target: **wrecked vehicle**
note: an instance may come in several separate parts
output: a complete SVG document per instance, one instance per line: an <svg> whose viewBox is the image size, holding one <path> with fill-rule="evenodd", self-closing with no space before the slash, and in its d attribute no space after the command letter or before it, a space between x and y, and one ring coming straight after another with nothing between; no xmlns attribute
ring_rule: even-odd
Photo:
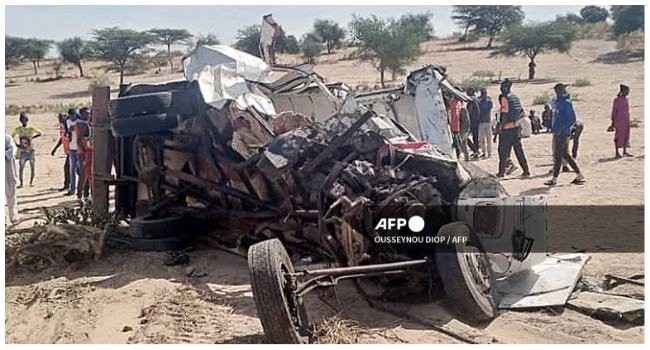
<svg viewBox="0 0 650 350"><path fill-rule="evenodd" d="M303 343L309 340L310 324L303 297L314 289L334 287L340 280L365 278L383 286L421 294L433 285L441 286L461 317L472 322L493 319L504 298L497 286L507 288L509 307L544 292L527 278L511 279L547 262L545 207L543 196L509 197L498 181L472 164L461 163L450 155L449 127L445 125L440 111L427 112L425 97L434 106L441 102L439 70L430 67L412 76L413 84L398 93L412 100L411 112L384 113L369 104L382 104L378 95L357 97L343 84L328 84L308 69L275 66L226 46L203 46L184 60L186 80L157 85L133 85L122 87L119 98L110 101L111 126L116 148L116 210L130 216L132 247L159 250L181 249L192 244L196 232L208 231L223 246L247 250L252 289L258 313L270 343ZM579 269L558 283L575 279ZM560 288L570 294L570 285ZM552 268L545 271L552 278Z"/></svg>

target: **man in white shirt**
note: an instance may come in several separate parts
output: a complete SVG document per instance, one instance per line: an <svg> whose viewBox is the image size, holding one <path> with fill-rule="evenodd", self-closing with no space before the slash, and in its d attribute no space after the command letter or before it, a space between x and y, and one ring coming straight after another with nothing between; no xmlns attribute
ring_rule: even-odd
<svg viewBox="0 0 650 350"><path fill-rule="evenodd" d="M79 162L77 151L78 147L78 133L75 127L77 123L78 114L76 109L72 108L68 110L68 118L66 122L67 128L69 133L70 143L69 155L70 159L70 188L66 195L74 195L76 191L77 183L77 170Z"/></svg>

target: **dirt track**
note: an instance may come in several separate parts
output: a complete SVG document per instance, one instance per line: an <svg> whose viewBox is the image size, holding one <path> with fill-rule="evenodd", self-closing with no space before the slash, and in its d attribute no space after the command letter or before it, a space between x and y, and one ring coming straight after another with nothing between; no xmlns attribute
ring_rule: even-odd
<svg viewBox="0 0 650 350"><path fill-rule="evenodd" d="M7 275L5 281L5 335L7 343L261 343L264 337L254 306L244 259L221 251L204 248L190 253L191 265L208 274L203 278L186 278L183 267L168 267L163 264L164 254L109 251L99 262L86 262L17 275ZM589 78L591 86L569 89L580 96L575 103L578 114L585 122L579 161L588 180L584 186L570 186L571 175L560 176L560 186L550 189L543 186L550 163L550 135L534 136L523 141L533 175L529 180L509 178L502 182L510 194L545 194L550 204L615 205L644 203L644 91L643 60L626 62L610 41L591 40L577 42L570 55L553 54L541 56L538 62L539 83L513 85L528 110L534 97L550 90L556 81L572 82L579 78ZM490 324L473 328L457 320L443 301L436 303L396 304L391 307L409 311L481 342L524 343L643 343L644 327L618 329L569 309L522 312L504 312ZM339 317L359 323L355 332L358 341L372 343L454 343L458 341L429 328L370 308L345 284L340 293L344 310ZM38 215L42 206L59 208L76 204L74 200L54 190L61 186L63 158L48 155L58 136L53 112L30 115L33 124L45 129L46 136L35 141L37 152L37 186L19 189L19 207L23 216ZM426 53L414 67L427 63L446 64L451 76L459 80L480 69L490 69L509 77L523 75L527 67L524 59L500 60L488 59L489 51L452 51L456 46L444 41L433 41L425 44ZM87 80L70 78L47 83L25 82L32 68L28 65L6 73L17 81L15 86L6 87L6 104L31 105L77 102L88 103ZM632 152L636 157L613 160L612 134L606 133L611 105L619 83L627 83L631 88L631 116L640 120L640 127L632 130ZM352 61L336 61L350 50L324 57L315 69L329 80L343 81L354 87L363 84L374 87L378 75L372 68ZM593 253L584 273L599 276L610 273L626 276L644 272L644 254ZM149 73L141 76L127 77L127 81L162 81L180 78L180 73L168 75ZM315 320L334 313L317 298L312 299ZM495 172L497 159L493 158L476 162L487 171ZM10 132L17 123L17 115L5 117L5 131ZM98 75L97 64L89 64L88 72ZM488 93L496 97L498 87L492 86ZM41 72L52 67L42 63ZM336 303L330 294L325 300ZM540 114L542 106L533 106Z"/></svg>

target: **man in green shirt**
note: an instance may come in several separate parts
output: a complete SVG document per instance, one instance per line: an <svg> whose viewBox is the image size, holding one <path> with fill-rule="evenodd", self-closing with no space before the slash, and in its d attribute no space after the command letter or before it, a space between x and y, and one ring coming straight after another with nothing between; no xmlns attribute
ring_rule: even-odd
<svg viewBox="0 0 650 350"><path fill-rule="evenodd" d="M17 145L19 149L19 173L20 183L19 188L23 187L23 176L25 165L29 160L31 173L30 186L33 186L33 183L35 175L35 151L33 147L32 141L37 138L43 135L43 131L33 126L28 125L29 119L26 112L21 112L19 119L22 125L15 128L12 134L12 138L18 137L18 141Z"/></svg>

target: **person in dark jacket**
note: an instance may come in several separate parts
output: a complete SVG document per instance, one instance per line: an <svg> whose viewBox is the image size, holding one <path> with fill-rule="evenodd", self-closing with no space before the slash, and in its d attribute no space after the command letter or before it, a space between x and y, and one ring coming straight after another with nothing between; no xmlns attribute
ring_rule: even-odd
<svg viewBox="0 0 650 350"><path fill-rule="evenodd" d="M479 124L480 112L478 102L475 96L475 90L472 88L467 88L467 94L470 99L467 103L466 107L469 115L470 121L470 130L472 137L471 141L470 146L473 152L472 157L473 159L477 159L479 156Z"/></svg>
<svg viewBox="0 0 650 350"><path fill-rule="evenodd" d="M523 170L522 177L526 178L530 177L530 172L521 141L521 137L517 120L521 118L524 114L520 100L515 94L511 93L511 81L505 79L501 84L501 90L502 94L499 97L500 109L499 132L499 143L498 147L499 157L499 169L496 177L501 177L505 176L506 167L512 149L514 148L515 154L519 164Z"/></svg>
<svg viewBox="0 0 650 350"><path fill-rule="evenodd" d="M491 157L492 151L491 139L492 131L492 127L491 112L493 105L492 101L488 95L486 89L482 87L478 101L479 109L479 141L482 157Z"/></svg>
<svg viewBox="0 0 650 350"><path fill-rule="evenodd" d="M551 129L553 136L553 158L554 162L553 173L553 178L544 183L549 186L557 185L557 181L564 159L568 164L576 173L576 177L571 183L579 184L584 182L584 178L577 163L574 158L569 152L569 140L571 136L571 129L576 121L576 115L569 95L566 91L566 85L561 83L557 83L554 88L556 95L554 102L554 108L555 112L553 118L553 123Z"/></svg>

